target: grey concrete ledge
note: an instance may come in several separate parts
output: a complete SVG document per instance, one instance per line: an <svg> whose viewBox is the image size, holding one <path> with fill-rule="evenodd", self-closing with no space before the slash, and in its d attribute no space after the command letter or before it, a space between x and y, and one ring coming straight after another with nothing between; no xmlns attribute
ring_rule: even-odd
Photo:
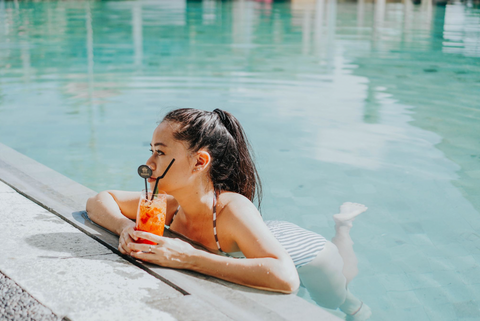
<svg viewBox="0 0 480 321"><path fill-rule="evenodd" d="M137 261L127 256L122 256L118 251L118 237L93 223L89 220L84 211L87 198L97 193L84 186L33 160L7 146L0 143L0 180L24 196L78 229L127 261L165 283L180 294L183 298L176 307L170 300L168 310L183 310L190 305L193 307L205 305L213 308L228 319L237 320L342 320L320 308L294 295L280 294L249 288L190 271L163 268ZM192 319L191 315L187 317L188 311L171 311L173 315L181 319ZM0 186L0 192L8 193L12 191ZM185 313L183 318L181 313Z"/></svg>

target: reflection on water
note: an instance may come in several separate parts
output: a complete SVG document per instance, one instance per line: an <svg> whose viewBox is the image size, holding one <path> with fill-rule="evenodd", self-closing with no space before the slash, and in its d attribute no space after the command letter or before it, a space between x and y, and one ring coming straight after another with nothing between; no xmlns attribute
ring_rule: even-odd
<svg viewBox="0 0 480 321"><path fill-rule="evenodd" d="M480 106L478 102L480 78L480 11L477 3L469 1L438 5L429 0L413 1L359 0L355 2L330 0L278 2L236 1L71 1L25 2L0 0L0 141L94 189L141 189L136 169L148 156L150 135L162 112L172 107L224 108L234 113L244 125L254 145L265 186L264 217L289 220L331 238L333 233L331 216L345 199L367 204L370 209L357 220L352 233L360 263L360 275L351 283L352 291L372 307L374 320L432 320L478 318L480 313L474 303L480 299L480 215L480 136Z"/></svg>

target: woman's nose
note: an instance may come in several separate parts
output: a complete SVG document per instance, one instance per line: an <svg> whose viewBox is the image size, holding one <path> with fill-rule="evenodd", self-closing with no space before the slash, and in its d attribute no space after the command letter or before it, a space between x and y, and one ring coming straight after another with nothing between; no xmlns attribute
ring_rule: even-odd
<svg viewBox="0 0 480 321"><path fill-rule="evenodd" d="M146 164L153 172L156 168L155 163L153 161L153 155L149 158L148 159L146 163Z"/></svg>

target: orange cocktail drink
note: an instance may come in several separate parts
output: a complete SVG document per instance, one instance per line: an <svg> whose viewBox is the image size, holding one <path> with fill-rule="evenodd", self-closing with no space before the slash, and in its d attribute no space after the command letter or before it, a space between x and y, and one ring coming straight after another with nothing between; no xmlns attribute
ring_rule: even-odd
<svg viewBox="0 0 480 321"><path fill-rule="evenodd" d="M151 192L148 193L148 199L146 199L144 190L143 190L139 203L137 211L137 216L135 230L143 231L155 234L159 236L163 235L165 223L167 202L166 192L159 191L151 201ZM156 245L156 243L143 239L139 238L136 243L142 243Z"/></svg>

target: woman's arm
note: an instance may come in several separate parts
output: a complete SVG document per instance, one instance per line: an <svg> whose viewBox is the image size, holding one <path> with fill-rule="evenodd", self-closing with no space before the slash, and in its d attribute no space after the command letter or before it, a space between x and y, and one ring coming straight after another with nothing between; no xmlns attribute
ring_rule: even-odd
<svg viewBox="0 0 480 321"><path fill-rule="evenodd" d="M89 218L93 221L120 236L119 241L119 250L122 254L126 254L130 252L126 246L128 243L132 242L131 235L133 233L135 224L134 220L136 219L137 209L140 196L140 192L114 191L104 191L88 199L86 206ZM167 222L171 221L171 219L178 205L177 201L171 196L167 196Z"/></svg>
<svg viewBox="0 0 480 321"><path fill-rule="evenodd" d="M195 249L187 243L177 239L172 239L156 236L149 233L139 232L134 232L134 238L141 237L159 244L154 246L132 243L127 244L133 257L159 265L167 267L187 269L216 277L239 284L261 289L286 293L291 293L299 287L299 278L295 267L289 255L277 241L267 228L257 211L251 202L236 198L227 203L217 221L217 229L221 228L223 237L220 242L230 248L240 249L247 258L241 259L221 256Z"/></svg>
<svg viewBox="0 0 480 321"><path fill-rule="evenodd" d="M194 258L191 270L206 274L214 275L215 277L239 284L259 289L285 293L293 293L299 288L299 278L294 266L293 269L288 265L292 264L286 260L275 258L256 258L238 259L220 256L205 252L199 252Z"/></svg>
<svg viewBox="0 0 480 321"><path fill-rule="evenodd" d="M112 191L104 191L88 199L86 206L89 218L96 223L104 227L118 235L120 235L124 229L136 225L132 220L136 219L136 214L140 193L138 192Z"/></svg>
<svg viewBox="0 0 480 321"><path fill-rule="evenodd" d="M235 283L255 288L272 291L286 293L291 293L297 290L299 286L299 278L294 266L290 259L283 259L272 257L239 259L228 257L218 255L193 248L190 244L178 239L173 239L164 237L160 237L153 234L139 231L134 231L134 238L143 238L157 243L157 245L151 245L135 243L129 243L128 246L131 251L130 255L140 260L166 267L192 270L198 272L209 275Z"/></svg>

